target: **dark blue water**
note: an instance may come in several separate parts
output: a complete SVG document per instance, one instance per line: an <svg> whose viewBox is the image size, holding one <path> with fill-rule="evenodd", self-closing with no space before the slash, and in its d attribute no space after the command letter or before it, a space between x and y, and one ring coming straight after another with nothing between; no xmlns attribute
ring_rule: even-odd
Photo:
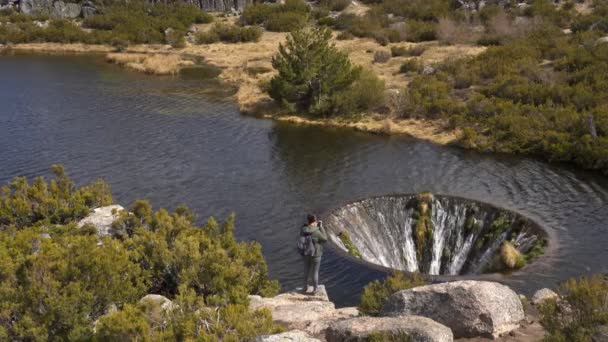
<svg viewBox="0 0 608 342"><path fill-rule="evenodd" d="M116 201L126 206L135 199L149 198L156 207L174 208L185 202L203 219L211 215L221 219L233 212L237 213L237 235L239 239L254 239L261 243L272 275L288 289L299 285L301 264L294 247L298 228L307 212L325 210L353 200L373 195L429 191L472 198L519 211L547 227L552 238L551 247L545 257L516 274L488 276L506 283L525 293L556 284L572 276L608 270L608 182L604 176L578 171L562 165L552 165L532 159L485 155L404 138L375 136L346 130L289 125L240 116L236 105L216 82L149 76L125 71L94 57L0 56L0 182L5 183L16 176L49 175L49 165L63 163L72 178L82 185L101 177L111 184ZM344 259L329 251L323 259L321 279L327 285L331 297L341 305L354 304L363 285L383 274Z"/></svg>

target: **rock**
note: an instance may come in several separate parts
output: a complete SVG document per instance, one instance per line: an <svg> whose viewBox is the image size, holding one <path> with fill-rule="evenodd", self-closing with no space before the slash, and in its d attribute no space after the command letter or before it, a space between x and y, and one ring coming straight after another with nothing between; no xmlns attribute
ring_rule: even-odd
<svg viewBox="0 0 608 342"><path fill-rule="evenodd" d="M188 28L188 32L190 33L194 33L198 31L199 29L197 25L193 24Z"/></svg>
<svg viewBox="0 0 608 342"><path fill-rule="evenodd" d="M256 338L255 342L322 342L319 340L311 337L307 334L301 331L297 330L293 330L288 332L272 335L267 335Z"/></svg>
<svg viewBox="0 0 608 342"><path fill-rule="evenodd" d="M35 23L33 24L40 28L45 28L49 26L50 21L48 20L44 21L36 21L32 22Z"/></svg>
<svg viewBox="0 0 608 342"><path fill-rule="evenodd" d="M412 315L427 317L447 326L452 329L455 338L484 336L494 338L517 328L520 322L525 318L522 304L516 293L506 286L492 282L468 280L422 286L407 290L400 291L392 295L382 310L383 315L391 316Z"/></svg>
<svg viewBox="0 0 608 342"><path fill-rule="evenodd" d="M175 306L171 300L170 300L164 296L156 294L148 294L140 299L139 303L147 304L165 311L169 311L175 308Z"/></svg>
<svg viewBox="0 0 608 342"><path fill-rule="evenodd" d="M88 224L96 227L99 236L103 236L111 234L112 230L112 224L118 217L119 212L125 209L119 205L111 205L94 209L88 216L79 221L77 226L80 228L86 224Z"/></svg>
<svg viewBox="0 0 608 342"><path fill-rule="evenodd" d="M595 43L596 44L601 44L608 43L608 36L606 36L604 37L598 38Z"/></svg>
<svg viewBox="0 0 608 342"><path fill-rule="evenodd" d="M596 332L593 334L592 339L593 342L608 342L608 325L605 325L597 327Z"/></svg>
<svg viewBox="0 0 608 342"><path fill-rule="evenodd" d="M98 11L95 5L92 1L88 0L87 0L83 2L81 10L81 13L84 18L98 14Z"/></svg>
<svg viewBox="0 0 608 342"><path fill-rule="evenodd" d="M545 288L540 290L536 291L532 298L532 304L537 305L538 305L545 301L549 299L555 299L559 298L559 295L550 289Z"/></svg>
<svg viewBox="0 0 608 342"><path fill-rule="evenodd" d="M54 18L65 19L71 19L79 17L81 12L81 5L74 3L65 3L62 1L56 1L53 5L52 13L51 14Z"/></svg>
<svg viewBox="0 0 608 342"><path fill-rule="evenodd" d="M453 341L453 335L451 329L428 318L416 316L400 316L396 317L359 317L340 321L331 325L327 330L326 335L327 342L342 342L347 341L351 342L367 341L368 336L372 333L386 333L390 335L405 334L410 337L412 342L448 342Z"/></svg>
<svg viewBox="0 0 608 342"><path fill-rule="evenodd" d="M359 312L356 308L350 308L336 309L334 304L329 300L326 292L324 286L320 286L318 293L314 295L307 295L295 291L286 293L270 298L263 298L259 296L249 296L250 300L250 309L254 310L262 308L268 308L271 312L274 321L285 326L290 329L296 329L304 331L314 336L322 334L332 322L358 316Z"/></svg>
<svg viewBox="0 0 608 342"><path fill-rule="evenodd" d="M435 73L436 71L436 69L430 66L425 66L422 71L422 74L426 75L430 75Z"/></svg>
<svg viewBox="0 0 608 342"><path fill-rule="evenodd" d="M30 15L36 15L43 14L50 15L53 7L53 0L20 0L20 11L25 14Z"/></svg>
<svg viewBox="0 0 608 342"><path fill-rule="evenodd" d="M247 6L253 3L253 0L202 0L198 2L198 3L203 10L211 12L228 12L233 9L240 12L244 10L246 6Z"/></svg>

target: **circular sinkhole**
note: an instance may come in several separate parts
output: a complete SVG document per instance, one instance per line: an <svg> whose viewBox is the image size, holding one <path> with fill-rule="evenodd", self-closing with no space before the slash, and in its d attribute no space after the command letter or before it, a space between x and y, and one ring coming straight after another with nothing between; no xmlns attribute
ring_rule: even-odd
<svg viewBox="0 0 608 342"><path fill-rule="evenodd" d="M352 257L371 264L397 270L435 275L466 275L509 271L521 268L543 254L547 243L547 235L541 227L531 220L517 213L485 203L458 197L422 193L418 194L380 196L351 203L332 211L325 216L324 222L331 244Z"/></svg>

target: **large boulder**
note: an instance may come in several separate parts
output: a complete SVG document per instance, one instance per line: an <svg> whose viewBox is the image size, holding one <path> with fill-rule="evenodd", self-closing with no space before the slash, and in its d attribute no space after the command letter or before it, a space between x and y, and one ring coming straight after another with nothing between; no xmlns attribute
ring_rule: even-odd
<svg viewBox="0 0 608 342"><path fill-rule="evenodd" d="M322 335L329 325L334 322L340 320L355 317L359 314L357 308L348 308L336 309L334 304L329 300L326 291L322 285L316 295L308 295L295 291L286 293L270 298L263 298L259 296L250 296L250 310L256 310L262 308L266 308L270 310L274 321L291 329L296 329L304 331L314 336Z"/></svg>
<svg viewBox="0 0 608 342"><path fill-rule="evenodd" d="M536 305L540 305L543 302L550 299L558 299L559 295L555 292L549 289L545 288L540 290L536 291L532 298L532 304Z"/></svg>
<svg viewBox="0 0 608 342"><path fill-rule="evenodd" d="M25 14L30 15L38 15L43 14L50 15L53 7L53 0L20 0L20 11Z"/></svg>
<svg viewBox="0 0 608 342"><path fill-rule="evenodd" d="M368 340L370 334L375 333L385 334L391 336L407 335L412 342L449 342L453 341L453 335L451 329L428 318L416 316L399 316L397 317L359 317L337 322L333 324L327 329L326 338L328 342L363 342Z"/></svg>
<svg viewBox="0 0 608 342"><path fill-rule="evenodd" d="M414 315L427 317L447 326L452 329L455 338L481 336L495 338L502 334L509 332L519 327L519 323L525 318L522 304L516 293L506 286L492 282L467 280L423 286L397 292L391 296L382 310L382 314L388 316Z"/></svg>
<svg viewBox="0 0 608 342"><path fill-rule="evenodd" d="M85 0L82 4L81 13L84 18L98 14L98 10L93 2L89 0Z"/></svg>
<svg viewBox="0 0 608 342"><path fill-rule="evenodd" d="M295 330L279 334L271 335L267 335L258 337L255 341L258 342L321 342L319 339L313 338L307 334L301 331Z"/></svg>
<svg viewBox="0 0 608 342"><path fill-rule="evenodd" d="M125 209L119 205L111 205L94 209L93 212L78 222L78 226L79 228L85 225L85 224L94 226L97 230L99 236L103 236L111 234L112 230L112 224L118 217L120 211Z"/></svg>
<svg viewBox="0 0 608 342"><path fill-rule="evenodd" d="M79 17L81 12L81 6L76 3L66 3L62 1L56 1L53 5L52 13L51 14L54 18L65 19L71 19Z"/></svg>

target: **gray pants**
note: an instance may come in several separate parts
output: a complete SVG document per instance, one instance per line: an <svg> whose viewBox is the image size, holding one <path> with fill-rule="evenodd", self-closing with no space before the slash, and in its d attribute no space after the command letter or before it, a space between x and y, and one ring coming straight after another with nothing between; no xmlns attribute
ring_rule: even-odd
<svg viewBox="0 0 608 342"><path fill-rule="evenodd" d="M305 266L304 271L304 290L307 290L309 284L309 280L312 278L315 291L318 287L319 283L319 272L321 260L321 256L317 257L303 256Z"/></svg>

